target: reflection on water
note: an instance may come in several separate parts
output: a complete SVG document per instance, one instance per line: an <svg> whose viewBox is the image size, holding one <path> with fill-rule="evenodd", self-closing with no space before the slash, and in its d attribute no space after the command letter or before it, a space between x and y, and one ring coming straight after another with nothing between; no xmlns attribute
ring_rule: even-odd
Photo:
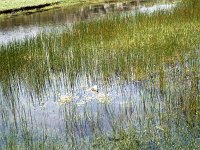
<svg viewBox="0 0 200 150"><path fill-rule="evenodd" d="M142 3L138 1L134 1L132 2L108 3L100 5L92 5L87 7L83 7L78 9L59 9L48 11L26 15L22 15L9 18L2 20L0 20L0 44L5 44L12 41L13 40L20 40L22 39L36 36L38 33L43 32L48 32L48 31L57 29L57 31L61 31L72 24L76 22L93 19L94 18L103 16L107 15L111 13L126 11L133 11L133 13L136 9L140 8L142 12L146 11L150 11L150 12L154 11L158 9L167 9L171 8L171 5L156 5L152 7L144 7L145 3Z"/></svg>
<svg viewBox="0 0 200 150"><path fill-rule="evenodd" d="M146 6L141 7L139 11L143 12L147 12L151 13L155 11L156 10L165 10L170 9L176 6L174 5L176 4L170 4L168 5L164 4L166 5L162 4L160 5L156 5L149 7L144 7Z"/></svg>
<svg viewBox="0 0 200 150"><path fill-rule="evenodd" d="M85 114L89 112L96 116L99 112L101 115L101 119L98 123L101 125L100 130L110 132L112 129L110 122L110 113L117 116L122 114L122 111L128 111L123 113L129 116L135 121L142 116L146 114L150 115L154 114L155 119L157 116L156 124L159 125L160 120L156 113L159 109L160 113L165 110L165 104L161 100L159 93L155 91L154 105L157 107L151 106L152 102L150 96L150 92L145 88L149 81L139 82L121 82L118 78L114 78L105 85L103 80L93 81L91 77L85 76L81 76L77 77L74 85L70 86L68 79L63 75L53 75L50 80L46 81L45 87L42 88L38 94L33 91L31 91L27 85L16 78L11 83L8 91L0 91L1 97L1 106L8 107L7 112L0 112L1 117L2 116L6 113L8 118L4 122L12 122L17 125L21 125L22 121L21 119L26 118L27 123L35 130L38 128L45 126L48 133L55 134L60 134L62 135L66 128L74 128L70 125L66 126L66 121L65 114L69 112L69 116L73 115L73 108L75 109L76 117L81 117L85 122L84 127L81 125L76 128L84 129L84 137L92 133L89 126L88 120L84 120ZM65 104L59 104L59 99L61 95L70 95L74 99L70 102ZM106 95L110 102L106 104L102 103L101 95ZM98 92L90 90L90 87L95 84L99 87ZM0 129L2 125L4 129L9 130L9 125L7 128L3 122L4 118L3 116L1 119ZM118 116L123 120L129 119L124 116ZM138 130L140 126L137 121L134 123L138 126ZM13 97L14 103L10 103Z"/></svg>
<svg viewBox="0 0 200 150"><path fill-rule="evenodd" d="M5 46L1 53L0 58L5 61L0 65L3 68L1 73L0 88L0 148L5 149L9 142L15 141L17 145L22 143L39 141L44 137L44 141L45 145L47 137L53 138L53 143L61 139L66 145L76 140L75 145L79 146L79 142L82 142L82 137L92 138L96 135L106 135L110 143L114 140L120 139L111 136L123 130L128 133L130 127L135 130L133 136L142 141L145 136L148 138L146 141L157 148L159 145L155 141L162 144L163 140L167 142L176 138L183 137L182 135L194 135L189 126L193 127L198 126L197 101L199 93L200 82L197 75L199 63L199 52L195 53L194 57L177 60L171 63L166 63L162 60L145 57L145 52L139 49L139 54L135 51L118 51L103 49L97 44L105 42L100 38L90 40L86 41L82 40L79 46L77 42L81 39L73 40L76 36L64 34L61 38L57 34L50 37L45 35L34 39L36 41L27 41L23 43L18 43L10 44L10 49ZM13 32L20 39L26 36L33 36L42 31L56 30L60 31L66 25L70 26L75 22L94 18L111 12L136 9L135 4L129 3L119 3L115 4L106 4L87 7L73 12L66 10L54 10L49 12L45 12L23 17L17 16L23 20L15 22L13 17L11 22L7 22L8 27L0 26L8 41ZM143 12L151 12L157 9L167 9L173 7L173 5L158 5L155 7L141 7L139 10ZM140 73L149 69L153 71L148 73L140 78L134 78L136 69ZM178 142L183 143L192 139L178 139ZM38 18L45 17L40 21L32 21ZM185 104L191 102L187 99L196 100L191 104ZM84 37L89 32L82 32ZM164 145L171 146L171 142ZM156 64L150 62L156 60ZM126 136L122 134L122 139ZM146 144L141 142L142 146ZM137 62L138 58L141 63ZM184 57L187 56L185 52Z"/></svg>

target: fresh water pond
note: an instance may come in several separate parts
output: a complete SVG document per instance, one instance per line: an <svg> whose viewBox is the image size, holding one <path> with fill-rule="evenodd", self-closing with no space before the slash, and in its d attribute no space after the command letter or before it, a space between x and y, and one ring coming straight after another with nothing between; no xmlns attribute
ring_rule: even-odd
<svg viewBox="0 0 200 150"><path fill-rule="evenodd" d="M112 14L128 12L134 14L136 11L147 12L145 11L152 12L155 10L162 9L169 9L175 5L173 4L165 4L161 3L161 4L152 3L151 5L146 2L136 2L128 2L110 3L95 5L87 6L79 8L70 8L72 9L66 8L58 9L42 12L31 14L15 16L10 18L7 18L0 20L0 44L5 44L13 41L14 40L22 40L25 38L35 37L38 33L45 32L49 32L52 30L61 32L67 27L71 28L71 27L75 23L83 21L88 21L97 18Z"/></svg>
<svg viewBox="0 0 200 150"><path fill-rule="evenodd" d="M200 53L200 18L198 14L199 2L194 0L190 3L184 1L175 3L145 2L108 3L80 8L60 9L21 16L17 16L0 21L0 124L0 149L119 149L181 149L185 148L198 149L200 138Z"/></svg>

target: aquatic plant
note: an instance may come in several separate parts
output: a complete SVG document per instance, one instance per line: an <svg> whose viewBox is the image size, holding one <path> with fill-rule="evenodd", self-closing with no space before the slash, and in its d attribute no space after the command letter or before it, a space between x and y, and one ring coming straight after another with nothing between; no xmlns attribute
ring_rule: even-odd
<svg viewBox="0 0 200 150"><path fill-rule="evenodd" d="M27 147L38 149L46 149L50 148L61 149L79 148L84 149L113 149L117 148L154 149L170 149L173 144L175 149L187 148L194 149L199 147L199 89L200 69L199 52L200 36L198 8L200 3L196 0L183 1L171 10L148 13L137 12L134 16L132 14L112 15L107 17L73 25L73 29L60 33L41 33L35 38L27 39L23 42L15 42L1 46L0 55L1 62L0 67L0 112L1 118L0 131L2 136L0 140L3 144L1 148L16 149ZM57 101L59 97L57 90L65 89L63 93L77 94L76 92L85 93L81 88L82 81L89 87L95 84L106 94L108 87L117 91L113 95L124 93L117 99L113 99L110 105L100 103L96 106L94 101L85 102L80 109L73 101L58 108L53 113L59 112L59 117L52 118L52 124L57 119L61 118L61 123L54 130L48 131L49 127L46 122L38 122L33 113L37 107L39 114L40 102ZM136 99L132 89L136 85L141 99ZM52 114L48 109L41 107L43 113ZM64 130L59 131L59 126L64 126ZM35 121L34 127L30 125ZM22 100L25 96L26 101Z"/></svg>

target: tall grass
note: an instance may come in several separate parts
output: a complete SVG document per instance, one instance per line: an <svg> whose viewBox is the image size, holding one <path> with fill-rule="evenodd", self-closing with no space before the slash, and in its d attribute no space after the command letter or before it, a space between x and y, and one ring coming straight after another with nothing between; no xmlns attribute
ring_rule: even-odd
<svg viewBox="0 0 200 150"><path fill-rule="evenodd" d="M6 130L2 130L0 125L0 131L3 135L0 141L9 149L17 149L23 147L30 147L34 149L67 149L65 148L90 149L171 149L173 144L175 149L187 148L194 149L199 147L199 101L200 97L199 92L199 78L200 73L199 66L200 24L198 12L199 4L198 0L183 1L176 6L173 10L163 11L157 11L152 14L137 12L135 16L127 14L112 16L87 22L82 22L74 25L72 30L66 29L66 32L61 33L42 33L35 38L28 39L23 42L14 42L5 46L1 45L0 55L1 65L0 63L1 106L2 126L7 125ZM114 102L110 105L101 104L94 109L88 109L95 106L87 104L81 114L77 107L72 105L66 105L61 108L60 118L63 118L61 125L65 127L65 130L61 132L48 131L48 127L44 124L31 128L31 124L35 118L31 115L33 110L26 110L21 104L20 93L23 93L27 99L25 103L38 105L42 99L49 98L44 96L49 94L50 89L54 90L61 85L61 81L55 82L53 76L57 77L60 81L64 75L66 91L79 90L82 80L81 76L85 76L87 84L103 84L101 88L110 86L119 87L123 96L119 100L123 104L119 104ZM137 83L142 85L137 87L141 98L138 105L131 87ZM6 119L11 116L13 119Z"/></svg>

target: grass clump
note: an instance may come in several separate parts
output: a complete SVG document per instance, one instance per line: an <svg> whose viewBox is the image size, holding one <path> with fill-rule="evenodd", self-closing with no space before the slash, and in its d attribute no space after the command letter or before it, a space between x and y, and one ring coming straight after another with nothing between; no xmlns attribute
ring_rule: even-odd
<svg viewBox="0 0 200 150"><path fill-rule="evenodd" d="M117 86L120 84L125 100L131 84L142 81L140 93L141 97L138 108L135 104L136 100L132 97L128 97L130 103L125 104L117 109L118 105L101 105L96 109L90 112L86 107L81 115L78 111L70 105L66 105L60 116L64 121L64 125L65 129L62 141L67 148L75 148L79 147L87 149L113 149L117 148L122 149L170 149L173 144L175 149L189 148L194 149L198 147L199 131L199 88L200 72L199 68L200 22L200 18L198 14L199 1L195 0L187 1L182 0L174 9L166 11L157 11L153 13L145 13L137 12L136 15L126 14L108 17L87 22L83 22L73 25L72 29L67 29L62 33L42 33L35 38L27 39L23 42L15 42L1 46L0 58L3 63L0 64L0 83L3 96L11 95L5 101L1 99L1 103L6 103L8 101L9 108L14 108L19 102L18 95L13 96L12 94L22 89L14 87L19 84L23 84L26 89L30 90L31 96L36 95L41 98L44 95L48 93L47 85L53 89L55 88L57 83L51 77L52 73L56 76L64 76L69 80L65 81L67 85L65 90L76 89L77 82L81 80L82 75L88 76L88 82L98 82L99 78L109 85L114 77L120 79L113 83ZM27 139L34 141L26 125L20 124L26 141L24 143L30 144ZM8 110L2 108L4 113ZM17 145L14 141L11 145ZM15 115L14 110L11 114ZM10 132L10 138L13 138Z"/></svg>

